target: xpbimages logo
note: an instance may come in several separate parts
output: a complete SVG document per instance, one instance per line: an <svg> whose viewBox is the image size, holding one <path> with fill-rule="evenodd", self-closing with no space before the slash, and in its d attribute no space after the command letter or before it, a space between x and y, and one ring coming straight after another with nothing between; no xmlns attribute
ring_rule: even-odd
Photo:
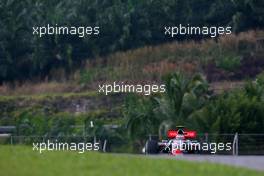
<svg viewBox="0 0 264 176"><path fill-rule="evenodd" d="M58 26L57 24L54 26L48 24L45 26L36 26L32 27L33 31L32 34L41 37L47 35L76 35L81 38L91 35L99 35L100 31L100 27L98 26L81 26L77 27L73 26L67 27L69 26Z"/></svg>
<svg viewBox="0 0 264 176"><path fill-rule="evenodd" d="M113 82L113 84L102 84L98 86L98 89L99 93L103 93L106 95L108 95L110 93L138 93L146 95L150 95L153 93L163 93L167 90L166 89L164 84L159 85L155 84L147 84L143 85L139 84L134 85L132 84L124 84L124 82L119 83Z"/></svg>
<svg viewBox="0 0 264 176"><path fill-rule="evenodd" d="M42 153L44 151L66 151L64 150L76 151L79 153L83 153L86 151L98 151L99 149L99 143L86 143L82 142L80 143L76 143L70 142L72 143L62 142L58 142L57 140L53 141L48 140L47 142L35 143L32 144L32 147L33 151L37 151L40 153Z"/></svg>
<svg viewBox="0 0 264 176"><path fill-rule="evenodd" d="M218 151L231 151L232 149L232 144L231 142L227 143L221 143L223 142L217 143L213 142L209 143L205 143L193 142L188 143L181 141L179 142L170 144L173 146L171 148L167 146L165 149L172 150L189 151L196 151L211 152L209 153L214 154Z"/></svg>
<svg viewBox="0 0 264 176"><path fill-rule="evenodd" d="M232 34L232 27L230 26L222 27L224 26L217 26L219 27L213 26L201 26L203 27L197 26L190 26L189 24L185 25L179 24L179 26L165 26L164 29L164 33L166 36L175 37L178 35L206 35L211 37L214 38L220 35L228 35Z"/></svg>

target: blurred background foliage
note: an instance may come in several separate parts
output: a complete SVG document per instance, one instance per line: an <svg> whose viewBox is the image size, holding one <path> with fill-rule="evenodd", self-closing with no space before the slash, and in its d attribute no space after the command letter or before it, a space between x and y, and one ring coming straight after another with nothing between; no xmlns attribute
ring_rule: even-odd
<svg viewBox="0 0 264 176"><path fill-rule="evenodd" d="M264 133L264 76L262 72L264 67L263 56L256 51L258 39L257 33L264 28L264 1L250 0L217 0L213 1L201 0L141 0L67 0L63 1L55 0L22 0L0 0L0 84L5 95L14 95L8 98L1 96L0 125L16 125L16 136L44 136L49 137L72 136L95 136L104 139L113 138L117 141L126 142L133 144L125 146L131 150L143 146L147 136L153 134L163 137L168 129L173 128L177 125L183 125L202 133ZM105 110L101 107L103 103L95 103L98 94L91 101L97 108L96 112L89 110L80 114L64 112L54 108L55 102L49 101L43 104L37 105L23 102L20 94L29 94L50 93L54 100L58 99L54 93L79 92L90 90L95 90L94 85L98 87L98 82L117 80L145 84L146 80L166 84L166 93L147 96L133 94L125 95L120 104L111 106L115 100L109 101L101 100L110 108ZM232 26L234 34L209 40L204 40L208 36L178 36L172 39L164 36L164 26L176 26L180 23L184 25L197 26ZM48 24L62 26L100 26L100 35L81 38L71 35L52 35L40 37L32 35L32 26L45 26ZM233 81L244 81L247 77L251 80L239 87L222 93L213 92L210 88L213 82L226 80ZM25 85L12 90L6 83L15 83L20 81ZM66 80L72 75L77 77L77 84ZM51 81L58 78L67 81L60 84ZM46 100L50 97L42 96L37 102ZM41 82L37 86L27 82ZM90 121L93 121L95 126L91 128ZM66 101L63 97L59 104ZM53 108L46 108L47 103ZM20 105L24 103L25 107Z"/></svg>
<svg viewBox="0 0 264 176"><path fill-rule="evenodd" d="M208 84L203 78L198 75L191 77L179 73L169 75L166 82L168 91L167 89L166 95L147 98L137 98L133 97L126 101L131 106L125 106L124 109L126 121L128 122L128 134L132 134L134 139L144 139L149 134L154 134L164 138L168 129L172 129L179 125L183 125L190 129L196 129L200 133L230 134L239 133L264 133L263 125L264 127L264 94L263 73L258 76L256 81L248 81L242 89L235 89L229 92L226 92L220 95L211 94L208 88ZM143 101L145 103L139 103Z"/></svg>
<svg viewBox="0 0 264 176"><path fill-rule="evenodd" d="M81 66L87 59L91 59L97 56L102 56L116 51L132 49L147 45L155 45L173 40L164 36L164 26L183 24L189 24L195 26L225 26L229 25L233 27L233 32L239 32L251 29L262 28L264 25L264 5L263 1L249 0L218 0L214 1L200 0L190 0L186 1L182 0L159 0L155 1L151 0L142 1L136 0L105 0L101 1L95 0L80 0L76 1L70 0L61 1L57 0L26 0L22 1L14 0L1 0L0 5L0 82L17 80L32 79L43 79L51 75L52 70L62 68L67 74L71 73L74 69ZM100 37L94 36L83 38L76 36L68 36L64 35L56 36L46 36L41 38L32 35L32 26L44 26L48 24L62 26L100 26ZM190 37L184 36L178 36L175 40L181 40L190 39ZM191 38L196 40L201 39L201 36L192 36Z"/></svg>

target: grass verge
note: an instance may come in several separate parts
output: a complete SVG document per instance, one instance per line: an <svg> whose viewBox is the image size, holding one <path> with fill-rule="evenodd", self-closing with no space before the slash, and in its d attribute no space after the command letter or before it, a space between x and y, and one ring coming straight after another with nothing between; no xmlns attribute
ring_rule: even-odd
<svg viewBox="0 0 264 176"><path fill-rule="evenodd" d="M154 159L138 156L131 156L108 154L104 154L91 152L87 152L83 154L79 154L76 152L47 152L40 154L29 147L17 146L13 147L7 146L0 146L0 171L1 175L16 176L49 176L54 175L73 176L71 175L80 176L88 176L90 175L95 176L108 175L119 176L150 175L154 176L158 175L163 176L169 175L192 176L194 175L199 176L224 176L228 175L237 176L260 176L264 173L241 168L233 168L233 167L215 164L203 163L199 163L183 161L163 159Z"/></svg>

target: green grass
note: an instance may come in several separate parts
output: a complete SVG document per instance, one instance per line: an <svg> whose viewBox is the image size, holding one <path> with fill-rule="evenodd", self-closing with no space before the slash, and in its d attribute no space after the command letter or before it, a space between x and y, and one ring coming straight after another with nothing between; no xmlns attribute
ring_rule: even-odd
<svg viewBox="0 0 264 176"><path fill-rule="evenodd" d="M170 175L169 176L177 175L184 176L212 176L210 175L217 176L252 176L263 175L263 172L252 171L244 168L233 168L228 166L213 164L182 161L163 159L153 159L141 156L130 156L87 152L83 154L79 154L76 152L45 152L40 154L29 147L15 146L17 147L4 146L0 146L0 175L7 176L49 176L54 175L61 176L95 176L99 175L108 176L131 176L149 175L153 176L157 175L162 176Z"/></svg>

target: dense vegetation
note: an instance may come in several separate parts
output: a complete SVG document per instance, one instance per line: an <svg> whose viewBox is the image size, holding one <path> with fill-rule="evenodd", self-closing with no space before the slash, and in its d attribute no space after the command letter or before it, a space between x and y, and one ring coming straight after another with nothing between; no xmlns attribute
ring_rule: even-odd
<svg viewBox="0 0 264 176"><path fill-rule="evenodd" d="M150 96L143 96L132 94L127 95L118 117L110 117L110 111L114 111L114 108L106 111L100 110L86 113L76 114L60 112L54 107L45 105L37 105L25 108L12 110L4 110L1 114L0 125L15 125L17 128L15 135L22 136L26 136L23 143L32 142L32 140L40 138L57 138L67 140L66 136L85 137L96 137L100 139L109 139L112 146L117 146L112 150L122 152L138 152L144 144L148 135L154 135L164 137L168 129L175 128L176 125L183 125L191 129L196 129L200 134L209 133L219 134L250 133L264 133L263 129L264 123L264 98L264 74L259 74L255 81L248 81L242 88L234 90L217 95L210 91L207 81L200 75L187 75L180 72L168 74L164 79L167 89L166 94L158 94ZM115 129L107 127L107 124L119 126ZM91 121L93 121L94 127L89 126ZM7 102L10 100L1 100Z"/></svg>
<svg viewBox="0 0 264 176"><path fill-rule="evenodd" d="M220 134L233 133L264 133L263 129L264 123L263 109L264 105L263 97L264 93L263 74L259 75L256 82L248 82L243 88L224 93L216 96L210 93L207 82L199 76L189 77L178 73L170 75L166 82L167 84L167 88L166 95L162 96L157 96L149 98L131 98L125 107L125 116L127 120L127 128L131 138L138 142L144 141L144 140L148 134L153 134L161 136L165 136L168 129L175 128L176 125L184 125L189 128L198 130L198 132L204 132Z"/></svg>
<svg viewBox="0 0 264 176"><path fill-rule="evenodd" d="M4 81L21 80L47 77L52 78L52 70L60 68L68 74L75 68L80 66L87 58L92 58L99 55L104 55L114 51L131 49L146 45L155 45L172 40L164 36L163 29L165 25L191 24L197 26L204 26L208 25L219 26L231 25L234 33L250 29L260 28L264 26L263 13L263 1L233 0L219 0L215 1L199 0L182 0L150 1L152 0L142 1L138 0L98 1L93 0L83 1L78 1L68 0L64 1L52 0L43 1L39 0L26 0L22 1L12 0L4 0L0 2L0 15L2 19L0 23L0 83ZM42 26L48 24L54 25L77 26L100 26L100 37L94 37L80 38L76 36L52 36L40 38L32 35L32 26ZM181 37L177 40L182 40L186 37ZM194 39L198 36L193 36Z"/></svg>
<svg viewBox="0 0 264 176"><path fill-rule="evenodd" d="M140 150L144 144L147 135L151 134L164 136L167 129L173 128L177 125L184 125L203 133L263 133L264 119L264 76L260 73L264 70L263 51L264 47L259 45L262 41L257 40L263 35L264 19L264 5L262 1L234 0L218 0L214 1L198 0L176 0L154 1L150 0L142 1L123 0L101 1L90 0L86 1L30 0L19 1L15 0L2 0L0 4L0 37L0 93L8 96L0 96L0 125L13 125L17 127L14 135L28 137L33 135L42 137L85 136L96 136L100 138L114 138L133 145L128 145L124 151L130 151L129 146ZM165 94L157 94L143 97L139 95L123 95L108 102L96 93L99 83L120 81L143 84L153 82L166 84L167 90ZM212 39L207 36L179 36L173 39L165 36L163 29L166 25L176 25L181 24L197 26L232 26L233 34ZM46 24L64 26L100 26L100 36L91 36L83 38L72 35L53 35L40 37L32 35L32 26L46 26ZM68 100L77 98L72 103L75 109L80 101L89 99L95 109L89 107L87 111L74 113L58 108L57 103L65 107ZM228 81L242 81L240 87L231 91L218 94L212 88L215 82ZM9 87L9 83L14 83L22 81L22 86ZM105 126L109 125L117 125L116 130ZM94 128L90 128L91 120L96 124ZM96 103L96 99L103 99ZM242 82L248 79L247 84Z"/></svg>

